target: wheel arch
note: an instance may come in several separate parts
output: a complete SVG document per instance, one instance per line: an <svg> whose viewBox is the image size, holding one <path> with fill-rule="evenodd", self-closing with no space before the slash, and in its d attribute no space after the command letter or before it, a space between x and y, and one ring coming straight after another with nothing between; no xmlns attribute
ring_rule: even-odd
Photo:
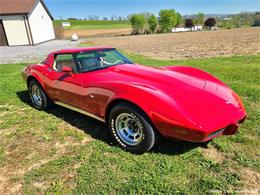
<svg viewBox="0 0 260 195"><path fill-rule="evenodd" d="M105 113L105 122L108 123L109 115L111 111L113 108L114 107L120 103L126 103L131 105L135 107L141 111L153 126L155 129L155 126L149 116L142 107L141 107L137 104L133 102L122 98L117 98L119 99L115 99L110 102L106 108Z"/></svg>
<svg viewBox="0 0 260 195"><path fill-rule="evenodd" d="M41 86L45 91L45 89L43 84L41 80L41 79L38 78L38 77L34 75L30 75L29 77L28 75L27 82L27 87L29 87L29 83L33 80L36 80Z"/></svg>
<svg viewBox="0 0 260 195"><path fill-rule="evenodd" d="M156 141L154 142L158 142L159 138L163 136L153 122L149 116L144 110L145 109L143 109L135 103L131 101L125 99L119 98L117 99L115 99L109 103L106 109L105 114L105 120L106 124L109 124L108 119L109 121L109 115L114 106L115 106L120 103L127 103L134 106L135 107L140 111L141 111L148 122L149 122L153 129L155 134L155 137Z"/></svg>

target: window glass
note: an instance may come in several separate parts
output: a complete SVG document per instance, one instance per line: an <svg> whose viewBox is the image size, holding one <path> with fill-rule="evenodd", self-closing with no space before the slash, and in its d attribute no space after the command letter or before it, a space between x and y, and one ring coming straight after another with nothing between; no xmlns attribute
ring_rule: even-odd
<svg viewBox="0 0 260 195"><path fill-rule="evenodd" d="M66 66L71 67L72 67L73 72L76 72L76 68L75 63L73 57L73 55L71 54L60 54L56 56L55 61L53 67L53 69L59 72L62 72L62 67Z"/></svg>
<svg viewBox="0 0 260 195"><path fill-rule="evenodd" d="M91 53L78 54L77 56L77 60L80 67L81 72L86 72L92 70L101 68L101 66L100 59L96 57L96 53L94 52L89 52Z"/></svg>
<svg viewBox="0 0 260 195"><path fill-rule="evenodd" d="M114 49L106 49L102 50L91 51L84 53L80 53L76 56L79 66L80 72L85 72L93 70L95 70L121 64L132 64L132 62L130 61L116 50Z"/></svg>
<svg viewBox="0 0 260 195"><path fill-rule="evenodd" d="M115 52L111 50L112 51L101 52L101 56L103 56L102 59L103 57L103 61L110 63L113 63L117 61L121 60L121 59L116 52Z"/></svg>

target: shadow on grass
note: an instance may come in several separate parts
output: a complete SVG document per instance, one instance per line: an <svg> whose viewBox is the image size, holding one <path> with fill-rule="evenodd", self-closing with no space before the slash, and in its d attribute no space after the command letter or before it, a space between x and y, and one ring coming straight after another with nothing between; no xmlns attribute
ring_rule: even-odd
<svg viewBox="0 0 260 195"><path fill-rule="evenodd" d="M45 111L49 114L51 114L56 117L61 119L75 127L83 131L88 134L95 139L101 140L109 145L114 145L112 137L109 132L107 125L99 121L79 113L57 105L52 109ZM162 138L159 142L150 152L156 153L174 155L178 155L189 151L197 147L204 146L202 144L185 142L183 141L179 141L175 140L175 141L164 138ZM31 101L29 96L28 91L17 92L17 95L20 100L25 103L32 107Z"/></svg>

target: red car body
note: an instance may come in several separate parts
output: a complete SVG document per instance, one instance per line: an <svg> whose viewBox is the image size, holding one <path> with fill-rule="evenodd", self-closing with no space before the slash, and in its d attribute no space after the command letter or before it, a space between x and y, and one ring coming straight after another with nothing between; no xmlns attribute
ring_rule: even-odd
<svg viewBox="0 0 260 195"><path fill-rule="evenodd" d="M22 72L23 77L26 82L33 78L38 81L51 100L60 105L85 113L99 120L106 122L109 112L115 103L123 100L133 103L143 110L160 133L166 137L195 142L205 142L220 135L231 135L237 132L239 125L246 117L246 113L243 105L239 97L225 84L213 76L196 68L183 66L173 66L156 68L135 64L123 64L109 67L105 69L70 75L64 72L57 72L53 70L52 66L54 62L55 55L67 53L76 53L93 50L105 49L109 47L96 47L94 48L84 48L63 50L51 53L43 63L30 65Z"/></svg>

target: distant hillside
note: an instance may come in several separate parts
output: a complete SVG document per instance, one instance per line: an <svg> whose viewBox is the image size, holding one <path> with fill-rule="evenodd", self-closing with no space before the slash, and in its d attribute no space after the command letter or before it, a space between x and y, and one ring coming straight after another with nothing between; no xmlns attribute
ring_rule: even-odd
<svg viewBox="0 0 260 195"><path fill-rule="evenodd" d="M215 13L211 14L205 14L204 12L205 18L211 18L209 17L218 18L222 18L231 17L239 15L247 14L248 15L254 15L259 12L241 12L243 13L229 14L213 14ZM193 14L189 15L183 15L184 20L185 19L190 18L196 18L197 15L196 14Z"/></svg>
<svg viewBox="0 0 260 195"><path fill-rule="evenodd" d="M205 14L205 18L211 18L209 17L217 18L221 18L229 16L231 14ZM189 15L183 15L184 20L185 19L192 18L196 18L197 15L196 14L193 14Z"/></svg>

